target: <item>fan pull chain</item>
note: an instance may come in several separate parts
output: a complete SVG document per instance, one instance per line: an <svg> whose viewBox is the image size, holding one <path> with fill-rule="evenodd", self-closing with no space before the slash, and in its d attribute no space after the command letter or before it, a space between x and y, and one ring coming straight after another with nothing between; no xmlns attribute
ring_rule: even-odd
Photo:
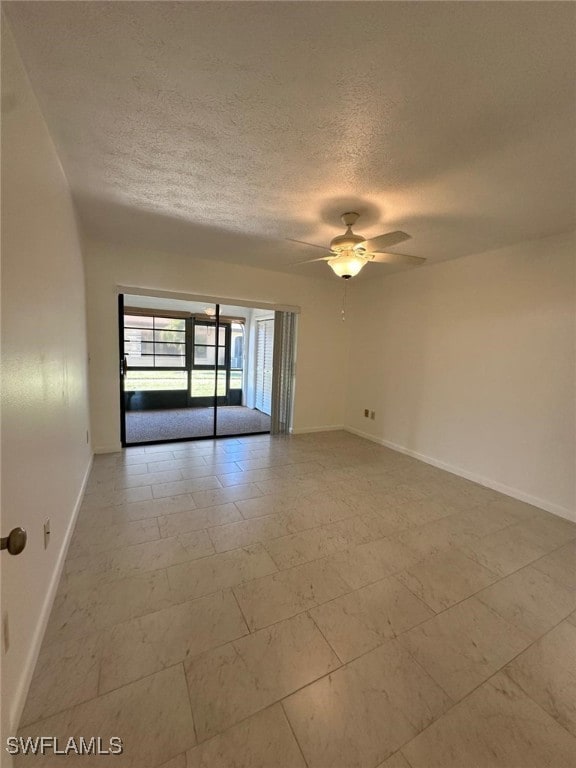
<svg viewBox="0 0 576 768"><path fill-rule="evenodd" d="M346 310L347 292L347 288L348 280L344 280L344 283L343 296L341 314L341 318L343 322L346 320Z"/></svg>

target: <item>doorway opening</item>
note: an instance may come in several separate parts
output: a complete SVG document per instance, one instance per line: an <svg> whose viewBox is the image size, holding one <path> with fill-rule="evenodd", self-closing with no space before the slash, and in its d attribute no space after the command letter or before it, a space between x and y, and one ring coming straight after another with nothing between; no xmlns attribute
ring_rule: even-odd
<svg viewBox="0 0 576 768"><path fill-rule="evenodd" d="M121 423L122 446L129 446L162 442L269 433L271 428L274 331L274 311L266 309L126 294L119 296Z"/></svg>

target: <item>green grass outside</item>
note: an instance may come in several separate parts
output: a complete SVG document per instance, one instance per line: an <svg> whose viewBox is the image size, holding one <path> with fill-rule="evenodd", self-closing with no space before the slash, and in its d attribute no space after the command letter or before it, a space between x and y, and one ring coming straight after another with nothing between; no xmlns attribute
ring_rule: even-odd
<svg viewBox="0 0 576 768"><path fill-rule="evenodd" d="M185 390L187 386L187 376L185 371L128 371L127 375L124 380L124 391L148 391ZM194 371L192 375L192 386L191 395L195 397L209 397L214 395L214 371ZM242 389L242 371L230 371L230 389ZM225 372L219 372L218 379L218 396L225 396Z"/></svg>

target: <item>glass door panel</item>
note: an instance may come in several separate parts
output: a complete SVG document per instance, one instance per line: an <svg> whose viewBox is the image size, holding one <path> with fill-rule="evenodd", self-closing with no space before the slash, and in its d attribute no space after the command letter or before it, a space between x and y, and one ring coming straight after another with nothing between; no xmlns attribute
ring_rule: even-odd
<svg viewBox="0 0 576 768"><path fill-rule="evenodd" d="M189 340L188 361L189 374L188 395L189 420L193 433L190 437L213 437L215 433L217 401L224 396L219 368L220 362L217 351L217 319L218 309L217 305L203 306L202 312L193 312L189 319L188 336Z"/></svg>
<svg viewBox="0 0 576 768"><path fill-rule="evenodd" d="M215 404L217 384L216 321L217 306L195 302L180 302L136 295L126 295L120 305L122 414L123 418L122 440L125 445L211 437L215 434ZM195 338L194 318L199 320L198 331Z"/></svg>

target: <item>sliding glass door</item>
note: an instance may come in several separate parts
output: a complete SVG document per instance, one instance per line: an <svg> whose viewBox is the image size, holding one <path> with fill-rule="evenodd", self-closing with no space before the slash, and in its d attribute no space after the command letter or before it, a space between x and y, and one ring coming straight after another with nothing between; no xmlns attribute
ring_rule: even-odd
<svg viewBox="0 0 576 768"><path fill-rule="evenodd" d="M248 308L159 299L132 295L120 298L120 323L122 440L124 445L269 432L270 427L273 321L269 314L264 323L260 311ZM267 339L262 348L263 328Z"/></svg>

